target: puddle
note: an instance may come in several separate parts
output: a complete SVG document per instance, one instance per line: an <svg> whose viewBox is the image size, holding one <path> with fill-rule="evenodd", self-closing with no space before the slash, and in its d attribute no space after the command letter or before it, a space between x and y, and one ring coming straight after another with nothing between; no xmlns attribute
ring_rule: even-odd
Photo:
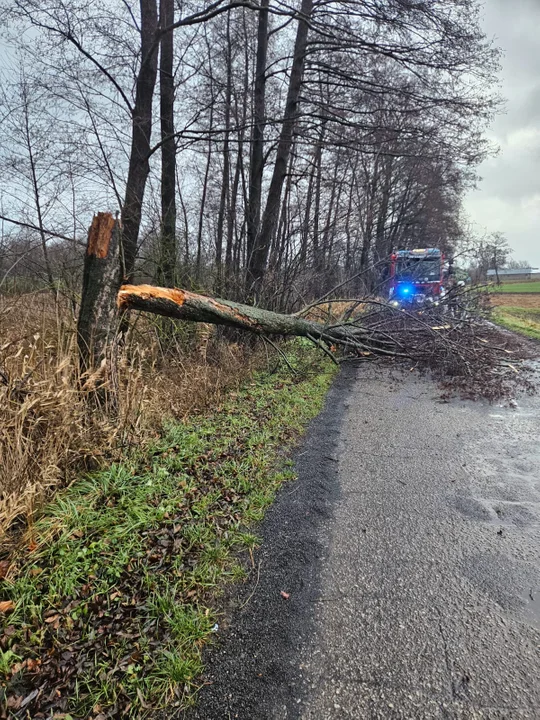
<svg viewBox="0 0 540 720"><path fill-rule="evenodd" d="M486 523L494 523L498 525L512 525L523 528L540 525L540 502L523 500L508 500L503 497L497 498L484 498L465 495L456 495L453 503L457 510L466 518ZM501 485L501 496L505 491L507 486Z"/></svg>
<svg viewBox="0 0 540 720"><path fill-rule="evenodd" d="M497 517L492 507L484 500L470 496L458 495L455 498L454 503L457 510L464 516L469 519L476 520L483 522L493 522L497 520Z"/></svg>
<svg viewBox="0 0 540 720"><path fill-rule="evenodd" d="M536 590L531 590L529 594L524 598L525 606L523 610L524 618L528 623L540 629L540 591Z"/></svg>

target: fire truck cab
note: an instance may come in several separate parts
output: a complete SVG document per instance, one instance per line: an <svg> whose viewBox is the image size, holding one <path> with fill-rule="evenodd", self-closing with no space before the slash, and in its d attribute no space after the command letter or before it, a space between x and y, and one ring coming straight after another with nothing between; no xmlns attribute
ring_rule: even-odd
<svg viewBox="0 0 540 720"><path fill-rule="evenodd" d="M425 249L399 250L391 255L389 278L389 300L395 307L431 304L438 304L444 295L443 279L444 275L444 257L442 252L434 247Z"/></svg>

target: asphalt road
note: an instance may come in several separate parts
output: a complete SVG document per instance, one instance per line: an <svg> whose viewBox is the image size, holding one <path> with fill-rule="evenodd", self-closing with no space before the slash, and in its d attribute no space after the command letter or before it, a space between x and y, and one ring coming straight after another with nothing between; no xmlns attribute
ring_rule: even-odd
<svg viewBox="0 0 540 720"><path fill-rule="evenodd" d="M349 718L439 718L540 719L540 397L520 399L517 409L461 401L441 402L436 386L412 373L401 373L365 366L344 371L329 394L325 411L312 425L296 461L300 480L284 489L263 526L263 544L249 582L228 596L227 618L220 627L217 646L207 654L208 668L198 707L184 717L210 720L319 720Z"/></svg>

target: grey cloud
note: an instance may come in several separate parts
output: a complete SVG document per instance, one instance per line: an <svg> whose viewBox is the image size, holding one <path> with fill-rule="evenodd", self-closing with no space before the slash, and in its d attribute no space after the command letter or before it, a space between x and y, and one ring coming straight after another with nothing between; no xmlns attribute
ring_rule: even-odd
<svg viewBox="0 0 540 720"><path fill-rule="evenodd" d="M485 162L478 170L483 179L480 189L469 194L466 205L472 220L489 231L502 231L506 233L517 257L528 259L536 265L540 265L540 140L540 0L486 0L484 17L484 30L504 51L501 76L502 93L506 98L506 114L499 116L493 124L492 133L502 148L499 156Z"/></svg>

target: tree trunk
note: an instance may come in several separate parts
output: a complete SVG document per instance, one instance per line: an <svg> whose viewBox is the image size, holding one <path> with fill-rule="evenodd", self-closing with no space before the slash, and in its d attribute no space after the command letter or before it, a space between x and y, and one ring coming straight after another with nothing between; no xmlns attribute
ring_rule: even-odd
<svg viewBox="0 0 540 720"><path fill-rule="evenodd" d="M309 240L310 231L311 209L313 198L313 188L315 181L315 175L317 167L318 145L315 150L313 159L311 165L306 196L306 201L301 231L300 250L300 260L303 267L307 263Z"/></svg>
<svg viewBox="0 0 540 720"><path fill-rule="evenodd" d="M157 74L158 48L159 44L155 42L158 24L156 0L140 0L141 12L141 65L136 82L135 104L132 113L132 138L125 198L122 211L122 234L123 276L128 281L132 281L134 275L144 194L149 171L150 144L152 127L152 107Z"/></svg>
<svg viewBox="0 0 540 720"><path fill-rule="evenodd" d="M258 20L257 46L255 80L254 89L254 107L250 165L249 198L247 210L247 246L248 260L252 255L255 249L260 224L262 184L264 164L264 134L265 112L266 64L267 66L269 0L261 0L261 7Z"/></svg>
<svg viewBox="0 0 540 720"><path fill-rule="evenodd" d="M184 259L183 264L184 266L183 271L183 275L189 274L188 272L190 260L189 241L189 222L187 210L183 197L182 190L178 182L178 194L180 202L180 206L182 211L183 223L184 228L183 233L183 247Z"/></svg>
<svg viewBox="0 0 540 720"><path fill-rule="evenodd" d="M210 81L211 101L209 117L209 126L208 147L200 207L197 240L196 269L195 275L198 282L201 280L202 263L202 246L204 225L205 211L212 157L212 146L213 142L212 138L215 97L214 96L212 66L209 53L209 73Z"/></svg>
<svg viewBox="0 0 540 720"><path fill-rule="evenodd" d="M118 306L122 309L136 309L182 320L220 324L248 330L260 334L303 335L307 336L313 334L318 337L324 329L320 324L289 315L284 315L256 307L221 299L216 299L183 290L162 288L145 285L123 285L118 294Z"/></svg>
<svg viewBox="0 0 540 720"><path fill-rule="evenodd" d="M376 197L379 178L379 173L380 157L378 153L374 160L374 164L372 170L371 180L369 182L369 169L364 162L364 166L367 190L366 207L363 242L360 260L360 272L366 270L371 261L370 255L372 246L374 222L374 217ZM369 284L367 277L365 283Z"/></svg>
<svg viewBox="0 0 540 720"><path fill-rule="evenodd" d="M44 231L42 208L39 185L35 161L30 128L29 107L27 88L26 83L23 85L22 96L24 119L25 126L24 130L31 172L32 185L39 229L46 274L49 287L54 293L55 285L54 278L48 253L46 235Z"/></svg>
<svg viewBox="0 0 540 720"><path fill-rule="evenodd" d="M384 168L384 179L383 186L381 190L381 196L376 226L376 244L375 242L376 255L375 259L378 261L382 260L389 256L388 244L386 235L386 231L391 188L392 172L393 167L392 163L393 159L392 156L386 156L383 158Z"/></svg>
<svg viewBox="0 0 540 720"><path fill-rule="evenodd" d="M313 226L312 244L313 262L313 266L316 275L315 281L318 285L322 279L318 276L324 271L324 259L321 253L319 239L320 210L321 200L322 166L323 143L325 131L325 122L323 121L316 152L315 165L315 180Z"/></svg>
<svg viewBox="0 0 540 720"><path fill-rule="evenodd" d="M177 245L176 240L176 146L174 136L174 95L173 56L174 52L173 43L174 39L172 30L161 37L160 76L161 148L161 230L160 259L158 271L158 277L160 282L168 286L174 286L176 282ZM160 27L167 27L173 25L174 11L174 0L160 0Z"/></svg>
<svg viewBox="0 0 540 720"><path fill-rule="evenodd" d="M256 307L222 299L215 299L179 289L160 288L147 285L123 285L118 294L118 307L122 310L135 309L182 320L218 324L245 330L264 336L268 335L301 336L308 338L321 347L321 340L330 345L335 343L362 352L378 345L380 354L396 355L396 349L386 350L384 345L388 343L386 335L354 324L337 324L330 326L304 319L298 315L286 315Z"/></svg>
<svg viewBox="0 0 540 720"><path fill-rule="evenodd" d="M289 156L293 140L293 134L296 123L299 99L303 78L309 24L314 0L302 0L294 51L293 60L286 102L284 117L279 139L274 167L261 227L255 246L248 259L248 286L251 292L256 295L260 292L266 266L271 240L276 228L278 217L282 189L287 170Z"/></svg>
<svg viewBox="0 0 540 720"><path fill-rule="evenodd" d="M279 273L282 269L282 263L285 250L289 238L290 224L290 213L292 180L294 157L292 153L289 162L289 167L288 176L282 203L278 228L273 241L269 263L274 273Z"/></svg>
<svg viewBox="0 0 540 720"><path fill-rule="evenodd" d="M227 239L225 263L228 282L229 283L235 264L234 248L235 246L235 231L238 235L238 229L236 221L236 214L238 195L238 191L241 177L243 146L244 141L243 136L243 131L240 131L238 139L238 149L236 166L232 185L227 222Z"/></svg>
<svg viewBox="0 0 540 720"><path fill-rule="evenodd" d="M219 294L222 290L223 278L223 246L225 219L227 207L230 205L229 186L230 182L230 124L232 89L232 55L230 29L230 13L227 16L227 28L226 32L227 40L227 54L226 58L227 68L227 75L225 95L224 122L223 163L222 183L220 197L220 202L218 214L216 244L216 278L215 289Z"/></svg>
<svg viewBox="0 0 540 720"><path fill-rule="evenodd" d="M339 150L336 159L336 160L329 204L324 228L322 236L321 248L322 256L325 260L325 264L324 268L327 276L331 265L335 239L336 234L335 230L337 226L339 210L341 206L341 197L343 190L343 181L338 181L339 161Z"/></svg>
<svg viewBox="0 0 540 720"><path fill-rule="evenodd" d="M117 319L116 298L120 280L120 262L119 255L120 225L110 213L99 213L94 218L88 234L87 249L84 263L82 293L77 329L77 337L81 374L85 379L83 387L91 391L100 404L105 404L110 411L114 411L117 405L116 390L115 336Z"/></svg>

